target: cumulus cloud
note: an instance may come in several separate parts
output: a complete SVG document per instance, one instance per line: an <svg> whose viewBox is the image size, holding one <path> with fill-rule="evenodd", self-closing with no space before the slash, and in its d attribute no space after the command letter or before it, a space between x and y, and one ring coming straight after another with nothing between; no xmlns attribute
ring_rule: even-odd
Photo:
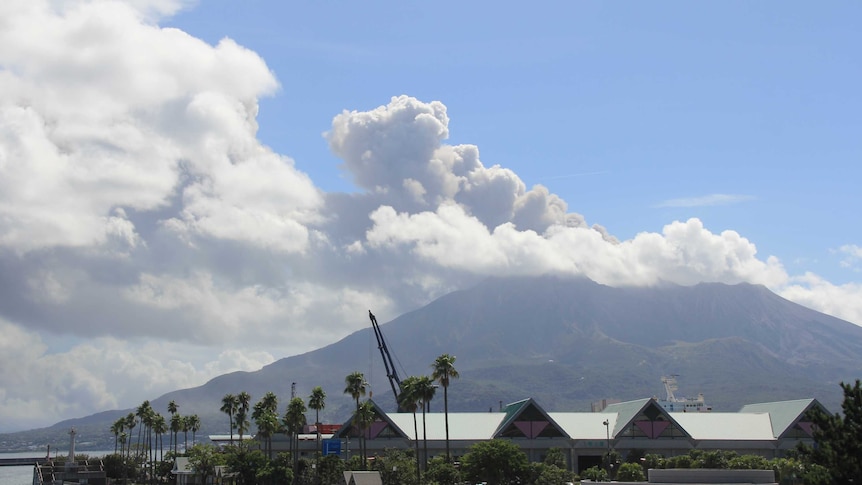
<svg viewBox="0 0 862 485"><path fill-rule="evenodd" d="M849 283L841 285L834 284L813 273L808 272L803 275L794 277L784 286L778 289L778 293L787 299L831 315L862 325L862 285L855 283Z"/></svg>
<svg viewBox="0 0 862 485"><path fill-rule="evenodd" d="M173 389L198 385L217 374L258 368L276 359L328 344L366 324L365 311L372 307L382 322L486 276L553 274L589 277L608 285L693 284L702 281L762 283L797 301L862 324L858 285L835 286L813 275L791 278L777 259L758 254L755 244L733 230L714 232L697 219L669 222L660 233L642 233L623 241L569 208L565 201L542 185L528 186L512 169L483 162L476 145L449 145L449 114L444 103L398 95L377 108L336 113L325 140L359 190L352 193L323 193L288 155L273 152L257 139L258 100L277 94L281 86L262 58L228 38L212 46L179 30L160 28L157 21L189 5L180 0L81 1L16 0L0 3L0 288L0 396L0 412L27 427L116 407L129 407ZM687 202L688 206L737 202L745 196L716 195ZM849 265L858 262L859 247L842 247Z"/></svg>
<svg viewBox="0 0 862 485"><path fill-rule="evenodd" d="M0 368L16 370L0 373L0 414L14 419L5 419L0 433L41 426L67 418L89 414L96 410L115 409L180 388L192 387L221 374L241 370L255 370L274 361L273 356L265 352L249 349L238 349L222 352L214 361L210 352L200 352L207 357L196 363L188 360L197 350L187 346L179 347L166 342L126 341L110 338L97 338L56 353L49 353L46 345L39 335L0 318Z"/></svg>

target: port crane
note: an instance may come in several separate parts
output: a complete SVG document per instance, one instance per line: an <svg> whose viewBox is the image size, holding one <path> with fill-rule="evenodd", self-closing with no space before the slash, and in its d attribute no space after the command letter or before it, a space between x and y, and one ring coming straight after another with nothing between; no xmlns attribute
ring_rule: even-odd
<svg viewBox="0 0 862 485"><path fill-rule="evenodd" d="M387 376L395 399L398 406L398 412L404 411L398 402L398 398L401 393L402 389L401 381L397 373L394 362L387 346L385 339L374 314L369 310L368 314L370 319L384 364Z"/></svg>

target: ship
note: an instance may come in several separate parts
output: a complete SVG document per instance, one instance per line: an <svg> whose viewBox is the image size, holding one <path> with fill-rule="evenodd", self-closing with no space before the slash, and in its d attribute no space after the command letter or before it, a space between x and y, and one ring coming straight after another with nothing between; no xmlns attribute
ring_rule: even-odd
<svg viewBox="0 0 862 485"><path fill-rule="evenodd" d="M661 380L666 390L666 399L657 399L658 404L669 412L708 412L712 411L712 407L706 404L703 393L699 393L696 398L676 397L674 392L678 390L677 379L678 375L672 375L662 376Z"/></svg>

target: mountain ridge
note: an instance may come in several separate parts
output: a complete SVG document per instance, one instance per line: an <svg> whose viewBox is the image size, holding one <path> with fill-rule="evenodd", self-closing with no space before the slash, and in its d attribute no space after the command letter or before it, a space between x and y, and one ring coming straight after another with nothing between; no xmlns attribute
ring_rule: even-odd
<svg viewBox="0 0 862 485"><path fill-rule="evenodd" d="M430 374L432 360L443 353L455 354L461 378L452 382L449 394L451 411L481 411L531 396L551 411L589 410L589 403L605 398L635 399L662 393L661 374L682 374L680 384L692 393L703 392L717 411L736 411L745 403L815 397L835 411L840 400L839 380L849 381L862 375L862 328L790 302L760 285L707 283L690 286L664 284L653 287L609 287L586 278L540 277L490 278L469 289L452 292L381 325L393 356L400 358L398 371L402 378L409 374ZM314 386L321 385L328 395L322 419L339 422L348 416L353 403L342 392L344 376L358 369L367 375L375 401L386 409L394 410L394 401L370 327L364 328L322 348L278 360L255 372L236 372L218 376L199 387L173 391L150 401L155 409L165 415L168 400L176 400L182 414L198 413L205 423L201 433L227 433L227 417L218 411L223 394L248 391L256 402L266 391L276 392L283 408L289 398L291 382L297 382L297 396L306 397ZM128 410L102 413L61 423L97 423L99 419L128 414ZM442 399L432 400L432 409L442 408ZM358 318L364 318L366 309L357 309Z"/></svg>

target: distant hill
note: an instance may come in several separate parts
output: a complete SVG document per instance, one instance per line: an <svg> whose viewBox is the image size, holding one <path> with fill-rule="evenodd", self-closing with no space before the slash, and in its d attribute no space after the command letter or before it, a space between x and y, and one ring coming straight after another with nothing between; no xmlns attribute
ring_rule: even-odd
<svg viewBox="0 0 862 485"><path fill-rule="evenodd" d="M500 404L532 396L547 410L589 410L590 403L606 397L627 400L663 394L660 376L679 373L680 395L702 392L716 411L735 411L747 403L815 397L832 410L839 411L841 396L838 381L851 381L862 375L862 327L794 304L758 285L701 284L688 287L669 285L645 288L612 288L586 279L538 278L489 279L471 289L452 293L381 326L391 351L400 363L399 375L429 374L432 361L442 353L454 354L461 377L450 385L450 409L454 411L496 410ZM296 382L297 395L306 398L314 386L321 385L328 394L322 420L339 423L348 417L353 403L343 394L344 376L356 370L366 373L376 402L389 409L396 407L369 323L369 327L321 349L280 360L255 372L237 372L220 376L197 388L174 391L151 401L154 409L166 415L169 400L178 402L181 414L198 414L205 424L199 435L228 432L228 418L217 410L225 393L249 392L256 402L267 390L277 393L283 408L289 398L291 383ZM12 440L19 442L28 434L59 434L62 444L69 426L76 425L82 438L90 431L102 437L94 440L113 447L113 436L106 432L112 422L131 410L107 412L61 423L45 429L0 436L0 446ZM432 403L432 410L442 410L442 395ZM356 309L362 318L367 309Z"/></svg>

